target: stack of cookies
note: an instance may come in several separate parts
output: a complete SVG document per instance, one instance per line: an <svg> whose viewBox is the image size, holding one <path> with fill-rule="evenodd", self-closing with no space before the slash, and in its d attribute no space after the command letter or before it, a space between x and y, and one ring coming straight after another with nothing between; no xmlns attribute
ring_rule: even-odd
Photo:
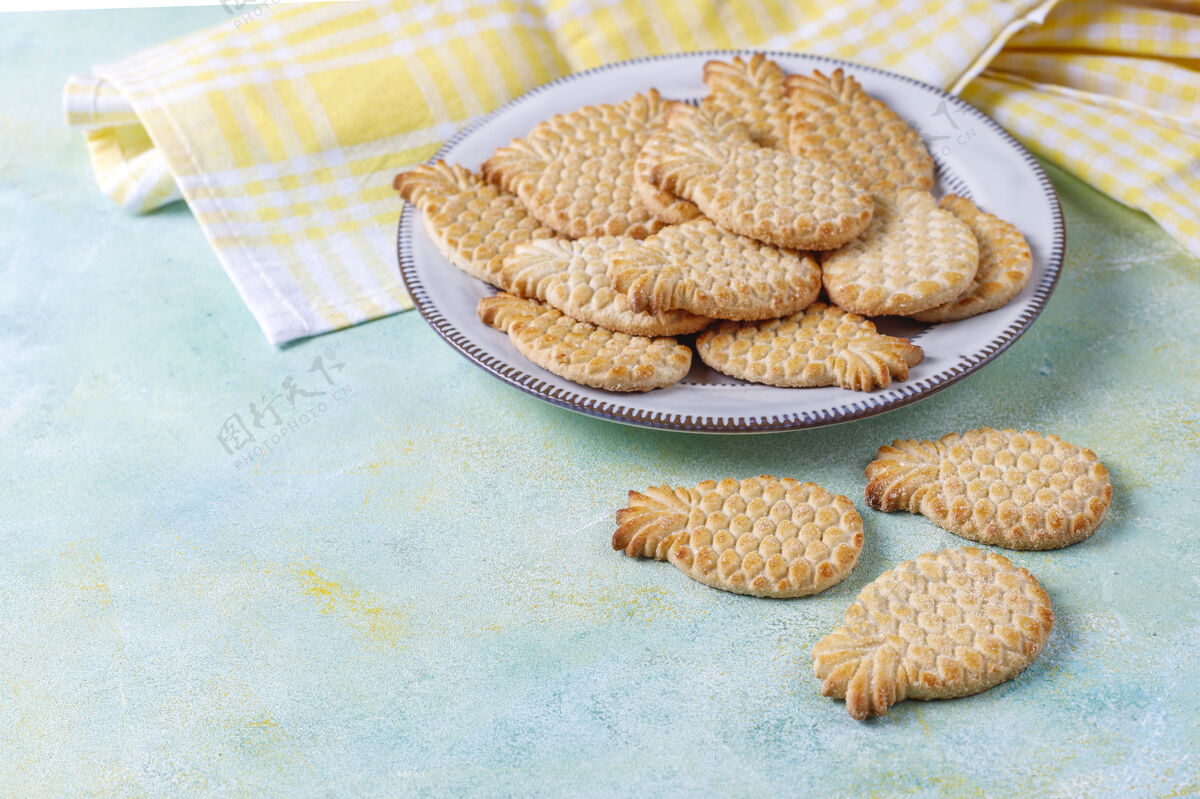
<svg viewBox="0 0 1200 799"><path fill-rule="evenodd" d="M509 335L522 355L551 372L585 385L619 392L668 387L688 374L694 350L674 337L695 335L694 349L709 367L737 378L780 386L831 386L869 392L906 378L924 352L908 340L878 333L869 316L904 315L927 323L955 321L1000 307L1018 294L1030 278L1033 258L1021 232L960 196L933 197L933 161L914 129L842 71L786 76L778 65L760 55L706 63L703 76L710 92L697 107L664 99L653 88L616 105L590 106L551 118L491 156L479 174L440 161L397 175L395 188L422 212L431 240L451 263L502 292L479 303L479 318Z"/></svg>

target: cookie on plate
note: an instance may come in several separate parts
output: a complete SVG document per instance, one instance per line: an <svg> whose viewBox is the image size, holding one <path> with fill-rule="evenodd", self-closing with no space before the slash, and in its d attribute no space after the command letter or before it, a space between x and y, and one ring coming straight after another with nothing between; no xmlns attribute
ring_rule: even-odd
<svg viewBox="0 0 1200 799"><path fill-rule="evenodd" d="M708 218L729 231L781 247L814 250L835 249L861 233L870 221L873 209L872 197L858 186L851 174L827 160L799 158L783 151L761 147L753 141L746 126L722 111L708 112L678 103L668 113L669 146L663 145L651 172L651 182L662 190L693 202Z"/></svg>
<svg viewBox="0 0 1200 799"><path fill-rule="evenodd" d="M976 276L964 294L947 303L912 315L917 320L931 323L960 320L1002 307L1019 294L1029 281L1032 270L1032 255L1027 241L1013 225L993 215L982 211L968 199L953 194L942 197L939 207L952 213L970 227L979 244L979 267Z"/></svg>
<svg viewBox="0 0 1200 799"><path fill-rule="evenodd" d="M909 315L938 306L959 296L970 286L979 266L979 246L969 226L949 211L939 208L936 200L926 190L899 189L894 201L877 195L874 217L863 234L839 249L821 254L823 280L830 299L845 310L868 316L891 314Z"/></svg>
<svg viewBox="0 0 1200 799"><path fill-rule="evenodd" d="M614 289L626 293L632 310L659 311L681 309L702 316L733 320L754 320L778 317L796 312L814 302L820 290L820 271L811 254L778 248L721 229L706 219L666 228L644 241L627 242L608 255L609 275Z"/></svg>
<svg viewBox="0 0 1200 799"><path fill-rule="evenodd" d="M520 298L503 292L494 296L481 299L478 306L479 317L486 324L507 333L520 353L538 366L576 383L612 391L644 391L674 385L687 374L691 364L691 349L668 337L645 337L616 333L586 322L577 321L538 301Z"/></svg>
<svg viewBox="0 0 1200 799"><path fill-rule="evenodd" d="M1107 471L1094 452L1050 435L1029 431L980 429L946 435L938 440L899 440L881 448L866 469L866 501L870 506L883 511L905 510L923 515L950 532L978 542L1020 550L1058 549L1089 538L1102 523L1112 498L1112 488Z"/></svg>
<svg viewBox="0 0 1200 799"><path fill-rule="evenodd" d="M633 165L648 137L664 125L667 111L677 103L663 100L653 88L619 104L588 106L566 114L560 114L535 126L529 134L496 151L483 165L484 177L521 199L532 215L561 234L573 239L588 236L623 235L641 239L663 227L636 195L633 188Z"/></svg>
<svg viewBox="0 0 1200 799"><path fill-rule="evenodd" d="M724 322L703 332L696 340L696 349L702 360L716 371L748 381L786 387L814 387L836 385L852 390L869 391L890 385L893 379L906 380L909 368L923 361L923 350L906 339L879 334L872 322L862 317L822 303L815 303L803 311L784 318L751 323Z"/></svg>
<svg viewBox="0 0 1200 799"><path fill-rule="evenodd" d="M501 288L499 275L503 259L517 244L556 236L555 232L531 216L518 198L493 186L463 167L439 161L431 165L421 165L395 176L393 185L403 198L412 204L421 212L426 229L439 252L467 274Z"/></svg>
<svg viewBox="0 0 1200 799"><path fill-rule="evenodd" d="M757 52L747 60L738 55L728 62L713 60L704 64L703 77L710 93L701 101L701 109L710 112L723 112L745 124L753 141L762 146L777 149L786 149L790 125L790 104L785 88L785 74L778 64Z"/></svg>
<svg viewBox="0 0 1200 799"><path fill-rule="evenodd" d="M856 80L839 68L828 77L816 70L811 76L791 75L786 79L786 91L791 107L788 147L794 154L806 158L832 161L844 170L860 176L869 191L891 197L901 188L909 187L929 191L933 186L934 164L918 133L885 104L867 94Z"/></svg>
<svg viewBox="0 0 1200 799"><path fill-rule="evenodd" d="M815 484L764 475L744 480L705 481L692 488L659 486L643 492L629 491L629 506L618 511L612 546L632 557L649 557L669 561L691 578L718 589L761 597L786 598L815 594L843 580L856 565L863 543L862 521L849 498L833 494Z"/></svg>
<svg viewBox="0 0 1200 799"><path fill-rule="evenodd" d="M711 319L680 310L652 312L631 310L626 295L613 289L607 274L606 255L628 240L621 237L601 237L572 240L548 239L516 247L504 261L501 279L506 290L520 296L545 302L571 317L615 331L638 336L671 336L697 332L709 325Z"/></svg>
<svg viewBox="0 0 1200 799"><path fill-rule="evenodd" d="M738 55L728 62L714 60L705 63L703 75L710 92L701 103L702 111L721 112L745 125L752 140L759 145L779 149L786 149L789 129L789 103L784 88L784 73L778 65L761 54L756 54L747 60ZM700 210L694 204L661 189L652 182L653 166L666 155L672 145L670 138L657 133L646 142L635 164L634 186L638 196L657 218L672 224L679 224L701 216Z"/></svg>
<svg viewBox="0 0 1200 799"><path fill-rule="evenodd" d="M657 163L670 154L674 147L674 140L666 130L661 130L649 136L634 162L634 191L638 198L656 219L668 224L681 224L704 216L699 208L693 203L660 188L653 182L653 170Z"/></svg>
<svg viewBox="0 0 1200 799"><path fill-rule="evenodd" d="M888 570L866 586L846 613L843 625L819 641L813 648L814 671L823 695L845 699L848 713L857 720L884 714L889 707L905 699L946 699L979 693L1016 676L1037 658L1048 639L1054 620L1048 596L1028 570L1014 566L1006 557L966 547L922 555Z"/></svg>

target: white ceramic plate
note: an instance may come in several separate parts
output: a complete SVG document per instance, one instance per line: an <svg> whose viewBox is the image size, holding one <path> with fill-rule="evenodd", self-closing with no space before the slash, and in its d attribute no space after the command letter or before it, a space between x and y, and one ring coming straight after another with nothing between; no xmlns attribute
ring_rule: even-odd
<svg viewBox="0 0 1200 799"><path fill-rule="evenodd" d="M915 402L971 374L997 356L1028 328L1045 304L1059 276L1064 246L1063 217L1055 190L1036 159L995 122L970 105L938 89L909 78L829 58L774 51L766 54L790 73L830 72L840 66L919 130L937 164L935 195L951 192L970 197L984 209L1014 223L1026 236L1034 257L1033 276L1024 291L1004 308L961 321L930 326L890 316L875 320L881 332L913 338L925 350L925 360L910 371L909 379L871 393L834 388L788 389L751 384L711 371L695 356L693 370L679 385L644 393L616 393L577 385L535 366L518 353L506 335L482 324L476 314L477 301L495 290L451 266L430 241L416 212L402 214L398 235L398 252L403 279L421 315L454 349L501 380L549 402L584 414L640 426L710 432L760 432L807 428L867 417ZM498 148L521 136L547 117L591 104L621 102L633 94L655 86L667 98L696 102L708 92L701 78L704 62L752 53L733 51L679 54L618 63L558 79L525 94L457 134L433 157L476 169Z"/></svg>

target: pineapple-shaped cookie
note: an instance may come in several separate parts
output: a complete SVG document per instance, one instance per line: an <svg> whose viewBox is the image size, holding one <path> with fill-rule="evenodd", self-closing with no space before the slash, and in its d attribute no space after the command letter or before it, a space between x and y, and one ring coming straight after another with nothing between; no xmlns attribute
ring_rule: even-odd
<svg viewBox="0 0 1200 799"><path fill-rule="evenodd" d="M554 237L556 233L531 216L518 198L486 182L480 177L461 166L438 161L434 164L421 165L395 176L394 186L403 198L411 203L421 212L426 230L440 253L455 266L474 277L501 288L500 272L504 258L518 244Z"/></svg>
<svg viewBox="0 0 1200 799"><path fill-rule="evenodd" d="M632 310L624 293L615 290L607 274L607 254L630 240L623 237L599 237L573 240L547 239L516 247L505 259L500 278L509 292L545 302L577 320L589 322L614 331L641 336L672 336L696 332L710 324L711 319L680 310L653 312Z"/></svg>
<svg viewBox="0 0 1200 799"><path fill-rule="evenodd" d="M727 230L780 247L815 250L835 249L861 233L869 223L874 207L872 197L855 181L854 174L827 160L794 157L791 153L757 145L744 124L722 111L708 112L679 103L668 114L668 132L660 135L671 140L655 148L657 158L650 173L651 182L662 190L691 201L710 219Z"/></svg>
<svg viewBox="0 0 1200 799"><path fill-rule="evenodd" d="M907 380L909 368L921 362L924 356L921 348L905 339L879 334L871 321L823 303L814 303L805 310L784 318L752 323L725 322L707 330L696 338L696 348L702 360L717 371L749 381L787 387L813 387L835 385L852 390L869 391L890 385L893 379Z"/></svg>
<svg viewBox="0 0 1200 799"><path fill-rule="evenodd" d="M541 302L517 297L503 292L480 300L476 311L484 323L506 333L522 355L548 371L580 384L612 391L646 391L675 384L687 374L691 364L691 350L670 337L631 336L571 318Z"/></svg>
<svg viewBox="0 0 1200 799"><path fill-rule="evenodd" d="M867 468L866 502L873 507L885 511L905 510L923 515L950 532L975 541L1019 550L1060 548L1084 540L1095 532L1104 518L1113 494L1107 470L1093 452L1053 436L1035 432L984 428L946 435L937 441L899 440L881 448Z"/></svg>
<svg viewBox="0 0 1200 799"><path fill-rule="evenodd" d="M868 316L891 314L907 315L930 309L957 298L970 288L979 266L979 245L970 227L951 212L939 207L936 199L926 191L906 188L899 190L894 200L877 196L874 218L863 234L839 249L821 254L823 281L830 300L845 310Z"/></svg>
<svg viewBox="0 0 1200 799"><path fill-rule="evenodd" d="M962 547L923 555L894 567L866 586L845 614L844 624L819 641L813 648L814 671L824 695L845 699L847 710L856 720L883 714L891 706L905 699L943 699L975 694L1014 677L1030 665L1044 648L1054 620L1047 594L1027 570L1014 566L1005 556Z"/></svg>
<svg viewBox="0 0 1200 799"><path fill-rule="evenodd" d="M870 192L890 197L901 188L909 187L927 191L933 187L934 164L918 133L884 103L866 93L854 77L847 75L839 68L828 76L816 70L811 76L791 75L786 78L786 91L791 104L789 149L800 157L828 160L860 176Z"/></svg>
<svg viewBox="0 0 1200 799"><path fill-rule="evenodd" d="M744 480L704 481L693 488L661 486L629 493L629 506L617 512L618 527L611 545L630 556L667 560L690 577L706 585L728 591L762 597L785 598L815 594L841 581L856 566L863 542L862 520L850 500L811 483L765 475Z"/></svg>
<svg viewBox="0 0 1200 799"><path fill-rule="evenodd" d="M779 248L726 231L704 218L665 229L643 241L627 241L607 254L608 276L614 289L626 293L631 310L640 311L685 310L701 316L733 320L759 320L784 316L806 308L817 298L821 283L820 270L811 254Z"/></svg>
<svg viewBox="0 0 1200 799"><path fill-rule="evenodd" d="M667 112L675 103L665 100L653 89L618 104L593 105L555 116L535 126L529 134L496 151L481 168L485 177L506 191L518 196L534 216L565 237L620 235L642 238L660 229L664 223L654 217L633 191L634 162L650 134L664 126Z"/></svg>

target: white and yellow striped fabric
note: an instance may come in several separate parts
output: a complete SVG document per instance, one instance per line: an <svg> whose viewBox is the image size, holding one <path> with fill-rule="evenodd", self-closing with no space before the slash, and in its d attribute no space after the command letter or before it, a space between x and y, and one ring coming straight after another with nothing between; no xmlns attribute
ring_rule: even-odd
<svg viewBox="0 0 1200 799"><path fill-rule="evenodd" d="M410 307L398 275L393 243L400 202L390 187L394 172L428 158L456 130L522 92L558 76L613 61L666 52L730 48L784 49L834 56L899 72L964 94L1041 155L1064 166L1118 199L1151 214L1186 247L1200 255L1200 135L1197 131L1200 79L1192 60L1200 48L1200 21L1181 0L1156 7L1089 0L857 0L831 4L817 0L661 0L374 0L368 2L298 5L264 3L212 27L70 80L64 93L68 123L84 130L99 185L121 207L140 214L182 197L187 203L270 341L277 344L343 327Z"/></svg>

